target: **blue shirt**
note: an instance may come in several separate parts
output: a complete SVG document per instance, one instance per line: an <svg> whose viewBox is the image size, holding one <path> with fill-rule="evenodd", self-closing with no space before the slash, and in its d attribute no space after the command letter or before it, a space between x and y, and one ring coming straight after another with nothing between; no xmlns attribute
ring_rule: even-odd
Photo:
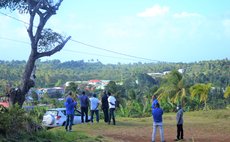
<svg viewBox="0 0 230 142"><path fill-rule="evenodd" d="M88 107L88 102L89 100L87 96L85 95L80 95L79 98L80 99L80 103L81 107Z"/></svg>
<svg viewBox="0 0 230 142"><path fill-rule="evenodd" d="M67 115L74 114L74 108L77 104L77 102L73 101L74 100L70 97L68 97L64 105L65 105L66 109L66 113Z"/></svg>
<svg viewBox="0 0 230 142"><path fill-rule="evenodd" d="M157 105L158 101L157 99L154 99L152 103L152 109L156 108L156 103Z"/></svg>
<svg viewBox="0 0 230 142"><path fill-rule="evenodd" d="M163 110L160 108L154 108L156 109L152 109L152 114L154 121L154 122L158 123L162 122L162 120Z"/></svg>

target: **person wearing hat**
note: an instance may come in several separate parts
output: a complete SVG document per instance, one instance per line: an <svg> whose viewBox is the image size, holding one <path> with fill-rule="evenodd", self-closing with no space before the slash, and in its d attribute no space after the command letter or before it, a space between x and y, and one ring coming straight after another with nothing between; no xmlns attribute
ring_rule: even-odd
<svg viewBox="0 0 230 142"><path fill-rule="evenodd" d="M177 122L177 139L174 140L177 141L184 139L183 138L183 110L181 105L178 105L177 108L176 120Z"/></svg>

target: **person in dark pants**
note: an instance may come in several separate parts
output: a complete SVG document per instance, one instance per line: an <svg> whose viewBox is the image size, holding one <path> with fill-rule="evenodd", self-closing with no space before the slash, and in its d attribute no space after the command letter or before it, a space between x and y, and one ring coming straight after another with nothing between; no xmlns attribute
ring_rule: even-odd
<svg viewBox="0 0 230 142"><path fill-rule="evenodd" d="M66 108L66 115L67 115L65 128L67 132L68 131L72 131L72 127L74 116L74 109L77 104L77 102L73 100L72 96L71 98L72 94L70 91L69 95L66 100L65 104L64 104Z"/></svg>
<svg viewBox="0 0 230 142"><path fill-rule="evenodd" d="M116 100L114 96L113 97L109 91L108 94L109 98L108 96L109 111L109 118L108 123L109 125L111 121L111 117L113 120L113 125L116 125L115 116L114 112L115 110L116 104Z"/></svg>
<svg viewBox="0 0 230 142"><path fill-rule="evenodd" d="M89 97L90 102L90 106L91 118L91 123L93 123L94 116L94 112L96 116L96 121L99 122L99 112L98 108L99 104L99 100L96 96L96 94L92 94L94 95L90 98Z"/></svg>
<svg viewBox="0 0 230 142"><path fill-rule="evenodd" d="M101 100L102 104L102 108L104 116L104 122L106 122L107 124L109 117L108 111L109 107L108 100L108 96L105 90Z"/></svg>
<svg viewBox="0 0 230 142"><path fill-rule="evenodd" d="M86 96L84 90L81 95L79 97L81 109L81 119L82 123L87 122L88 122L88 114L89 100L88 96ZM84 115L85 117L85 122L84 119Z"/></svg>
<svg viewBox="0 0 230 142"><path fill-rule="evenodd" d="M174 140L177 141L184 139L183 138L183 110L180 104L179 106L178 104L177 111L178 109L176 117L177 123L177 139Z"/></svg>

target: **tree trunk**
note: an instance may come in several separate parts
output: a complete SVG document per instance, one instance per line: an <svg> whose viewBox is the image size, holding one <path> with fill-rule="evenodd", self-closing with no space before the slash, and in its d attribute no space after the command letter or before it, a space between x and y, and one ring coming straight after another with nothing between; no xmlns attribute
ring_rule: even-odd
<svg viewBox="0 0 230 142"><path fill-rule="evenodd" d="M11 88L10 92L10 96L9 98L10 104L11 106L15 104L18 104L21 108L25 100L25 96L28 92L30 89L30 88L35 86L35 81L30 78L31 76L31 74L35 65L35 62L36 60L34 56L34 52L32 51L31 50L31 54L28 61L27 61L25 69L22 80L21 85L19 88Z"/></svg>

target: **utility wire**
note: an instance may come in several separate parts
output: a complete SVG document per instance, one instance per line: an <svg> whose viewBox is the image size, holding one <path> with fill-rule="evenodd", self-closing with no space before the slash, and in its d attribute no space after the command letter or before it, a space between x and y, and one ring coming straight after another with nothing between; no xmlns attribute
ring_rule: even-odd
<svg viewBox="0 0 230 142"><path fill-rule="evenodd" d="M98 54L86 52L78 51L74 50L62 49L62 51L72 53L76 54L74 53L80 54L91 55L103 57L114 58L128 60L132 60L134 59L128 58L117 57L111 56L100 54ZM28 42L17 40L12 39L3 37L0 37L0 39L7 40L11 41L25 44L29 45L31 43Z"/></svg>
<svg viewBox="0 0 230 142"><path fill-rule="evenodd" d="M135 56L122 53L110 50L99 47L92 45L88 44L78 41L71 39L70 38L71 41L82 44L83 45L94 48L101 50L102 50L113 53L125 56L133 58L138 58L139 59L152 61L156 61L158 60L154 60L146 58Z"/></svg>
<svg viewBox="0 0 230 142"><path fill-rule="evenodd" d="M129 57L143 60L152 61L157 62L155 61L160 62L162 61L150 59L136 56L132 55L130 55L123 53L118 52L110 50L96 46L92 45L82 42L72 39L70 39L70 41L84 45L90 47L100 50L102 50L112 53L120 55ZM30 24L24 21L9 15L2 12L0 12L0 14L1 14L15 20L23 23L28 25Z"/></svg>

